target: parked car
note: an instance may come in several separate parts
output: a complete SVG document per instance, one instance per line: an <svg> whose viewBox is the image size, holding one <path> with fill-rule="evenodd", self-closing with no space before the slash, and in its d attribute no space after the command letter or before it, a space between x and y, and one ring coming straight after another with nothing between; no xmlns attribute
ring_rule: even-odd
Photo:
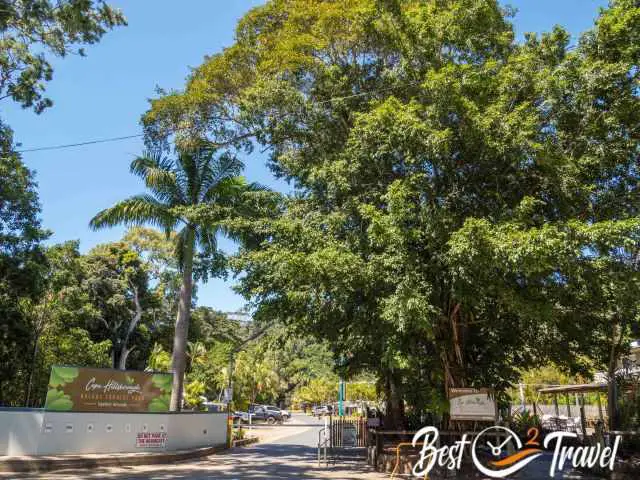
<svg viewBox="0 0 640 480"><path fill-rule="evenodd" d="M251 423L256 423L265 422L269 424L282 423L284 419L282 413L279 411L270 411L266 409L264 405L250 405L249 409L248 414L251 418Z"/></svg>
<svg viewBox="0 0 640 480"><path fill-rule="evenodd" d="M245 420L245 415L248 421L248 416L245 412L235 411L233 412L232 412L231 416L233 423L239 423Z"/></svg>
<svg viewBox="0 0 640 480"><path fill-rule="evenodd" d="M269 412L279 412L282 416L284 420L289 420L291 417L291 413L286 410L281 409L277 407L268 405L264 405L264 408Z"/></svg>
<svg viewBox="0 0 640 480"><path fill-rule="evenodd" d="M332 415L333 411L333 407L330 405L324 405L320 406L317 406L313 408L313 415L319 417L323 416Z"/></svg>

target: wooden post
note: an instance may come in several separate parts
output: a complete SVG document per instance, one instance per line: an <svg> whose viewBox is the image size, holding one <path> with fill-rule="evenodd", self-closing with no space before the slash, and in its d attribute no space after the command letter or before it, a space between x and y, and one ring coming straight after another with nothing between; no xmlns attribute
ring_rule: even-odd
<svg viewBox="0 0 640 480"><path fill-rule="evenodd" d="M553 397L553 401L555 408L556 417L559 417L560 413L559 412L559 408L557 394L554 393Z"/></svg>
<svg viewBox="0 0 640 480"><path fill-rule="evenodd" d="M383 449L383 436L380 431L376 431L376 438L375 459L375 463L374 467L377 472L379 469L379 458L381 453Z"/></svg>
<svg viewBox="0 0 640 480"><path fill-rule="evenodd" d="M584 437L585 439L587 434L586 425L586 420L584 404L584 394L580 394L580 402L579 400L580 408L580 417L582 433Z"/></svg>
<svg viewBox="0 0 640 480"><path fill-rule="evenodd" d="M599 414L599 418L603 423L604 421L604 419L602 405L600 392L598 390L597 395L597 402Z"/></svg>
<svg viewBox="0 0 640 480"><path fill-rule="evenodd" d="M570 397L569 393L567 393L565 394L567 406L567 417L571 418L571 410L570 406L571 402L570 401Z"/></svg>

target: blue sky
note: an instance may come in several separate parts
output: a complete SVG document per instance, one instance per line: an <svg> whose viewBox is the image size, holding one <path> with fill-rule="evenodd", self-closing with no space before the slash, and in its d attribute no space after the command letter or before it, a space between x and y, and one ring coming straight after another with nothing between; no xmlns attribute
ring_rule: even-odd
<svg viewBox="0 0 640 480"><path fill-rule="evenodd" d="M236 21L252 7L261 4L262 0L190 0L179 2L164 0L126 2L121 0L109 2L123 10L130 25L107 34L101 43L87 48L88 56L84 58L73 56L55 62L54 80L48 85L48 95L56 104L40 116L4 101L1 105L0 115L14 128L16 139L24 149L140 133L139 117L148 107L147 99L154 96L156 85L166 89L180 88L191 68L199 65L205 55L217 52L232 42ZM44 226L54 232L50 242L80 239L83 252L102 242L118 240L125 230L121 228L93 232L87 228L89 219L100 210L125 197L143 191L140 182L127 171L131 159L143 149L139 139L60 150L25 153L23 159L37 174ZM547 31L557 24L565 26L575 37L591 26L599 8L607 4L607 0L512 0L507 2L519 10L514 22L518 33ZM214 280L200 286L198 303L226 311L234 311L242 307L245 302L230 289L231 281ZM273 179L260 155L246 159L246 176L252 181L258 181L280 190L288 189L287 185ZM234 245L223 240L221 246L230 252Z"/></svg>

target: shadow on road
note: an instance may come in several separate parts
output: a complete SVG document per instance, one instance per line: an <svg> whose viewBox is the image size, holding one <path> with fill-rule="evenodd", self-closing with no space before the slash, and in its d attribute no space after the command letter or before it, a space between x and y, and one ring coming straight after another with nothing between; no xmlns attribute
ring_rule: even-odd
<svg viewBox="0 0 640 480"><path fill-rule="evenodd" d="M385 478L371 471L364 463L364 451L340 451L336 465L317 467L317 448L286 443L275 443L234 449L224 454L211 456L198 461L193 461L166 466L130 467L122 467L115 469L96 469L89 472L54 472L38 476L22 476L13 478L29 479L42 478L60 480L83 479L109 479L170 480L238 479L291 479L302 478L355 480Z"/></svg>

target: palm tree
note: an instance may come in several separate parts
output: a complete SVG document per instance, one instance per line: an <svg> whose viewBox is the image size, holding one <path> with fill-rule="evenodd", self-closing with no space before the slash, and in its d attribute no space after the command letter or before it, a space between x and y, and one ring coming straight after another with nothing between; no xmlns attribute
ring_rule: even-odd
<svg viewBox="0 0 640 480"><path fill-rule="evenodd" d="M216 236L230 233L222 226L224 221L241 215L243 194L262 187L248 183L240 175L244 166L235 156L225 153L218 156L213 149L203 149L192 153L178 152L176 159L165 158L159 154L149 153L137 158L131 163L130 171L142 179L150 193L130 197L97 214L90 222L91 228L96 229L118 225L152 225L161 229L169 236L177 230L175 253L181 272L182 278L172 353L173 385L170 409L175 412L181 409L186 358L187 340L192 299L194 255L199 252L206 258L218 254Z"/></svg>

